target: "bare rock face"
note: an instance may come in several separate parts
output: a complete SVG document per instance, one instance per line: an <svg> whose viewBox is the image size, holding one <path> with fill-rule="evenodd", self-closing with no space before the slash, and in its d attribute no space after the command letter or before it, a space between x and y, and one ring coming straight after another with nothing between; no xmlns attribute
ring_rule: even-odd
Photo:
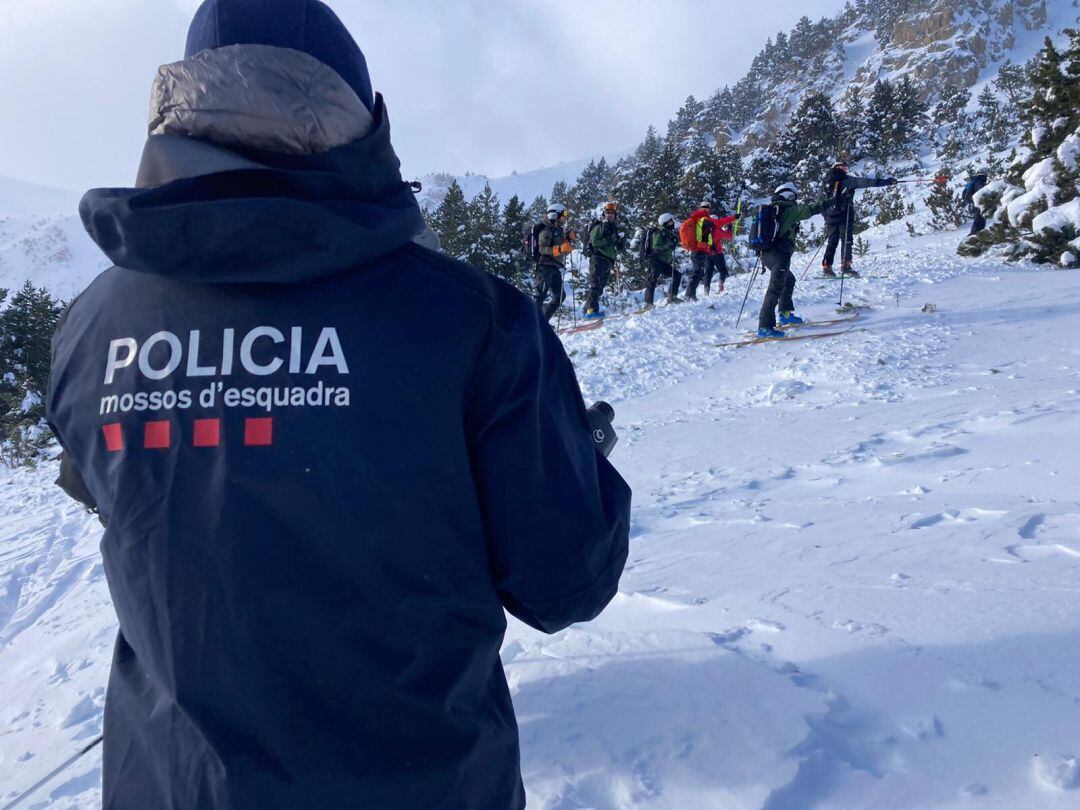
<svg viewBox="0 0 1080 810"><path fill-rule="evenodd" d="M1048 3L1074 0L913 0L908 11L893 23L891 37L867 54L864 44L875 24L872 19L851 14L834 22L829 44L822 53L806 57L829 62L820 70L803 69L783 88L762 85L762 97L798 99L805 91L823 89L838 104L848 89L865 96L879 79L905 75L913 81L924 102L932 106L946 87L972 87L987 68L1008 58L1022 32L1044 30L1048 22ZM754 123L733 140L745 155L768 143L773 134L785 127L793 107L777 100L756 112ZM850 77L847 83L833 81L826 87L816 86L815 75L837 76L846 74ZM852 46L860 55L858 64L850 63Z"/></svg>

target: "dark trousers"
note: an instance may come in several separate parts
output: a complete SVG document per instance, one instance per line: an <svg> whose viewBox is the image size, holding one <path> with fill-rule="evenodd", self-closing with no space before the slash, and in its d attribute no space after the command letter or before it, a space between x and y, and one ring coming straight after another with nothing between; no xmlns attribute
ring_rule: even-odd
<svg viewBox="0 0 1080 810"><path fill-rule="evenodd" d="M707 292L710 286L714 271L719 275L721 285L725 284L728 277L728 271L725 256L722 252L709 254L709 259L706 263L704 282L705 288Z"/></svg>
<svg viewBox="0 0 1080 810"><path fill-rule="evenodd" d="M702 251L692 251L691 256L691 273L689 277L686 295L688 299L696 299L696 293L698 285L704 277L704 285L706 292L709 289L714 272L719 274L722 284L726 279L728 274L725 260L723 254L715 254Z"/></svg>
<svg viewBox="0 0 1080 810"><path fill-rule="evenodd" d="M601 255L595 254L590 258L590 265L585 307L587 311L598 311L600 297L610 277L613 266L613 261Z"/></svg>
<svg viewBox="0 0 1080 810"><path fill-rule="evenodd" d="M548 264L538 264L534 275L535 285L534 299L543 316L549 321L561 305L564 299L562 268L556 265ZM545 304L545 299L550 295L552 300Z"/></svg>
<svg viewBox="0 0 1080 810"><path fill-rule="evenodd" d="M972 205L968 212L974 217L971 229L968 235L971 236L981 232L986 226L986 220L980 209Z"/></svg>
<svg viewBox="0 0 1080 810"><path fill-rule="evenodd" d="M790 271L791 253L778 251L766 251L761 254L762 265L770 272L769 282L759 317L759 328L775 328L777 306L783 312L794 311L793 294L797 277Z"/></svg>
<svg viewBox="0 0 1080 810"><path fill-rule="evenodd" d="M853 212L849 210L845 219L838 222L826 222L827 241L823 258L823 266L831 268L833 263L838 243L843 240L843 248L841 260L844 266L850 266L852 259L853 243Z"/></svg>
<svg viewBox="0 0 1080 810"><path fill-rule="evenodd" d="M662 278L671 278L671 283L668 294L669 300L677 294L682 275L670 265L655 256L648 256L647 261L649 272L647 278L645 292L645 302L648 306L653 304L657 285Z"/></svg>

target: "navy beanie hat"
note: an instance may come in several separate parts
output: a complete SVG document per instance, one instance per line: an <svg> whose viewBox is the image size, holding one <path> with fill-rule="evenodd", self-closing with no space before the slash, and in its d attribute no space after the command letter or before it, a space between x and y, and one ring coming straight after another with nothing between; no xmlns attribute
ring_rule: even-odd
<svg viewBox="0 0 1080 810"><path fill-rule="evenodd" d="M352 36L331 9L318 0L205 0L196 12L189 28L186 44L185 58L207 49L243 44L257 44L287 48L304 52L333 69L346 81L369 110L374 110L374 96L365 58Z"/></svg>

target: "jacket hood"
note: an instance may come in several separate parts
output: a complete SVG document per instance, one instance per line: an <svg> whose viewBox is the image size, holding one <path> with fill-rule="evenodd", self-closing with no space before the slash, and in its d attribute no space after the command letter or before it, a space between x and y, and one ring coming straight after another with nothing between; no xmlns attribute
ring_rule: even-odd
<svg viewBox="0 0 1080 810"><path fill-rule="evenodd" d="M227 148L215 140L223 127L203 127L203 116L172 117L189 125L169 128L170 134L152 134L143 153L137 188L94 189L85 194L78 208L86 231L113 263L127 269L192 281L214 283L295 283L368 263L394 252L428 232L410 186L401 179L399 161L391 146L389 122L382 97L377 95L370 122L361 123L362 137L315 151L278 139L269 151L266 137L245 138L244 117L229 117ZM237 82L234 94L213 90L214 97L229 110L248 108L248 96L266 98L266 84L254 91ZM228 54L248 65L274 50L310 60L299 52L261 46L236 46L207 53ZM278 116L287 116L297 103L290 95L304 95L311 84L277 83ZM320 125L328 120L327 105L308 99L313 132L345 132L349 130ZM174 92L154 98L208 98L210 91L178 81ZM272 112L249 124L259 134L284 131L268 129ZM249 77L285 76L289 73L267 73L265 59ZM169 77L209 75L195 70L170 70ZM315 74L334 79L355 99L355 95L332 71ZM291 62L271 53L271 63L280 67ZM318 137L318 146L328 146L336 139ZM215 126L226 119L214 116Z"/></svg>
<svg viewBox="0 0 1080 810"><path fill-rule="evenodd" d="M319 153L361 138L373 129L373 115L357 95L336 72L310 55L292 49L261 45L235 45L201 52L187 59L160 67L151 90L149 134L175 134L208 141L230 148L251 148L293 154Z"/></svg>

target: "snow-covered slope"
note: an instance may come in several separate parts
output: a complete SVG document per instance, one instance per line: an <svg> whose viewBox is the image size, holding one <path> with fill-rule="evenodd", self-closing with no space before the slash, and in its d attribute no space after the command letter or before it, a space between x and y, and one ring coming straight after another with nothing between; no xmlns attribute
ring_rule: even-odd
<svg viewBox="0 0 1080 810"><path fill-rule="evenodd" d="M911 239L899 222L863 234L872 247L859 266L871 279L845 283L844 298L867 306L854 332L824 340L724 349L749 277L735 277L723 297L608 321L601 329L565 338L587 396L614 402L621 441L612 457L635 491L630 560L618 596L599 620L547 638L512 621L502 652L519 717L530 808L642 808L987 808L1077 808L1080 804L1080 618L1075 609L1080 580L1080 514L1075 485L1080 468L1071 438L1080 434L1080 351L1071 337L1080 327L1080 275L955 256L956 232ZM95 546L101 529L50 485L56 469L51 464L0 474L0 802L11 798L97 734L114 619ZM36 793L29 808L99 807L99 759L95 751ZM796 295L802 315L830 316L841 290L811 269ZM760 277L747 307L760 304ZM809 255L792 263L801 274Z"/></svg>
<svg viewBox="0 0 1080 810"><path fill-rule="evenodd" d="M431 210L437 207L444 197L452 181L456 180L461 187L468 201L481 192L486 184L490 184L492 189L503 203L515 195L527 205L537 197L549 195L555 183L562 181L571 186L592 159L585 159L497 178L489 178L484 175L470 174L459 176L443 173L426 175L420 178L424 189L418 196L421 207ZM630 150L622 150L603 157L611 166L627 154Z"/></svg>
<svg viewBox="0 0 1080 810"><path fill-rule="evenodd" d="M755 60L749 73L733 87L735 131L721 133L723 140L732 135L745 153L769 143L792 115L804 93L813 90L825 93L838 105L848 92L868 101L873 84L879 80L894 80L905 76L912 80L922 100L932 106L946 87L970 87L973 100L1006 61L1023 65L1037 53L1046 35L1059 35L1064 28L1077 25L1080 11L1075 0L892 0L880 3L862 2L847 6L838 16L812 24L806 18L790 33L771 41Z"/></svg>
<svg viewBox="0 0 1080 810"><path fill-rule="evenodd" d="M75 192L47 188L0 176L0 288L15 289L28 280L38 286L46 287L63 300L69 299L82 290L108 263L83 229L77 210L80 195Z"/></svg>

